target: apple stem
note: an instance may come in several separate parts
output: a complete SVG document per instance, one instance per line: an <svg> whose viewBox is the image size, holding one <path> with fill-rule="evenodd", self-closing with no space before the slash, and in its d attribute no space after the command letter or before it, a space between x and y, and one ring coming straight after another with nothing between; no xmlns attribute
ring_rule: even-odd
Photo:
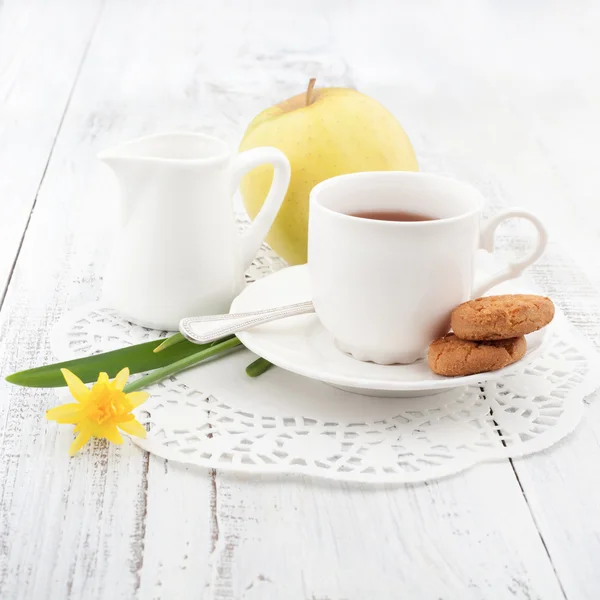
<svg viewBox="0 0 600 600"><path fill-rule="evenodd" d="M316 82L316 78L311 78L308 84L307 90L306 93L306 106L309 106L312 102L312 93Z"/></svg>

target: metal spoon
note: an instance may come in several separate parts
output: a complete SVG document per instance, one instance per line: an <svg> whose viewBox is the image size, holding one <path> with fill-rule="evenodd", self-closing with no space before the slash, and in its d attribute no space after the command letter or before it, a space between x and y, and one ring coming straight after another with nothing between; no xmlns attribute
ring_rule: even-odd
<svg viewBox="0 0 600 600"><path fill-rule="evenodd" d="M232 334L249 329L258 325L293 316L314 312L314 307L311 301L244 313L234 313L184 318L180 321L179 329L185 338L194 343L202 344L211 342Z"/></svg>

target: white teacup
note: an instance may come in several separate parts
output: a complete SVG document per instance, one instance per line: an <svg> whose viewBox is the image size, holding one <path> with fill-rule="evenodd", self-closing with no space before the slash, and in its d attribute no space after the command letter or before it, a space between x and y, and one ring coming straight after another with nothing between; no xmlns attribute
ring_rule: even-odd
<svg viewBox="0 0 600 600"><path fill-rule="evenodd" d="M450 313L456 306L472 297L478 297L497 284L516 277L541 256L547 244L547 233L539 219L527 211L515 209L504 212L481 225L483 196L471 186L433 174L405 172L364 172L334 177L315 186L310 196L309 243L308 260L314 306L323 325L334 337L339 348L360 360L384 364L409 363L423 357L430 342L448 331ZM511 263L505 272L490 278L477 288L473 289L475 255L478 248L493 251L495 230L502 221L516 217L527 219L538 229L536 248L520 262ZM429 216L435 220L408 222L377 220L352 216L358 212L402 211Z"/></svg>

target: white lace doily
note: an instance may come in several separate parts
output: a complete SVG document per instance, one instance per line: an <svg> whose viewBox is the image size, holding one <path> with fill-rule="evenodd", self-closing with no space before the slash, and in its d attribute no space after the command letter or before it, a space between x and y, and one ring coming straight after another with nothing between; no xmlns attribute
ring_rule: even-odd
<svg viewBox="0 0 600 600"><path fill-rule="evenodd" d="M275 368L255 379L247 377L244 369L256 357L246 350L238 351L177 375L149 388L152 397L138 409L138 419L148 427L147 440L133 439L141 448L165 458L206 467L259 473L292 472L332 479L376 483L426 481L458 472L479 462L526 455L551 446L573 430L583 414L583 398L600 386L600 357L558 314L545 351L517 373L500 380L418 398L375 398L352 394ZM66 314L51 336L54 353L62 361L167 336L163 333L124 322L113 310L89 304ZM284 266L278 258L264 249L248 275L249 281Z"/></svg>

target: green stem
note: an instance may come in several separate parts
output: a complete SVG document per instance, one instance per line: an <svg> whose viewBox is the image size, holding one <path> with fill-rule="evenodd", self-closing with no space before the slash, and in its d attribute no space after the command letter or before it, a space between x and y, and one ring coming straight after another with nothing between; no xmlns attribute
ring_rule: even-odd
<svg viewBox="0 0 600 600"><path fill-rule="evenodd" d="M158 353L164 350L169 347L184 341L186 338L182 334L178 332L166 339L158 346L153 350L154 353Z"/></svg>
<svg viewBox="0 0 600 600"><path fill-rule="evenodd" d="M263 358L259 358L255 361L246 367L246 374L250 377L258 377L271 368L273 364Z"/></svg>
<svg viewBox="0 0 600 600"><path fill-rule="evenodd" d="M148 386L174 374L192 366L206 359L241 345L241 342L236 338L232 338L214 345L164 367L155 370L149 374L138 379L125 386L124 391L127 393L135 391Z"/></svg>

